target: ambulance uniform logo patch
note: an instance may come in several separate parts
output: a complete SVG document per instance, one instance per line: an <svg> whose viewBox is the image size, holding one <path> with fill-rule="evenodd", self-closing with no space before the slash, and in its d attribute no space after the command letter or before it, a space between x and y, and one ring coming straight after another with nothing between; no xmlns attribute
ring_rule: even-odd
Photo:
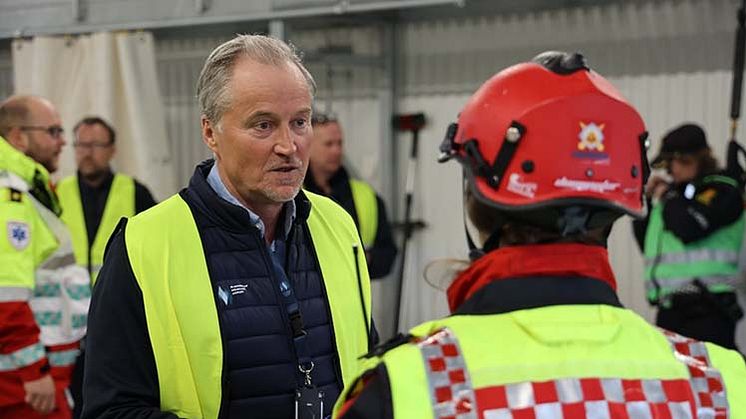
<svg viewBox="0 0 746 419"><path fill-rule="evenodd" d="M30 241L30 231L29 227L27 223L8 221L7 224L7 233L8 239L10 243L16 250L21 251L25 249L29 245Z"/></svg>

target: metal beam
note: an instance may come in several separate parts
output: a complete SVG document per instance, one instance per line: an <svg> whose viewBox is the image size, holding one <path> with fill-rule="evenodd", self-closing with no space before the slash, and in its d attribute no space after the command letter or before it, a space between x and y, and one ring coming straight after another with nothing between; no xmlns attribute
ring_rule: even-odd
<svg viewBox="0 0 746 419"><path fill-rule="evenodd" d="M304 52L303 59L304 63L323 63L335 66L348 67L361 67L385 69L385 63L380 56L374 55L333 54L314 52L316 51Z"/></svg>
<svg viewBox="0 0 746 419"><path fill-rule="evenodd" d="M194 0L195 2L195 10L198 15L204 14L209 8L210 7L209 0Z"/></svg>
<svg viewBox="0 0 746 419"><path fill-rule="evenodd" d="M360 4L351 4L342 0L338 5L287 10L278 10L218 16L197 16L184 18L131 22L56 26L49 26L33 28L25 27L7 30L0 30L0 39L40 35L77 34L104 31L112 31L138 29L155 29L218 24L224 23L281 20L300 18L317 17L331 15L353 14L443 5L463 6L466 0L389 0ZM80 0L73 0L78 7Z"/></svg>
<svg viewBox="0 0 746 419"><path fill-rule="evenodd" d="M283 20L274 19L269 22L268 29L268 35L274 38L282 40L286 40L286 31L285 24Z"/></svg>
<svg viewBox="0 0 746 419"><path fill-rule="evenodd" d="M81 7L81 0L71 0L71 4L72 14L74 22L81 22L85 19L84 18Z"/></svg>

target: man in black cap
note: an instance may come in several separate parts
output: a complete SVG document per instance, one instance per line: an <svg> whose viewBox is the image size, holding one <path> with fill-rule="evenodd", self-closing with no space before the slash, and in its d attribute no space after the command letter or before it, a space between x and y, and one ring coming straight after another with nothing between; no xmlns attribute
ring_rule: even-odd
<svg viewBox="0 0 746 419"><path fill-rule="evenodd" d="M645 274L647 297L650 303L658 307L656 325L680 334L735 349L735 325L744 314L736 299L735 289L739 276L738 262L744 231L743 201L740 184L722 170L713 156L702 128L694 124L684 124L667 133L664 137L659 155L652 162L653 167L660 170L651 176L645 190L650 210L646 220L634 222L635 236L645 256Z"/></svg>

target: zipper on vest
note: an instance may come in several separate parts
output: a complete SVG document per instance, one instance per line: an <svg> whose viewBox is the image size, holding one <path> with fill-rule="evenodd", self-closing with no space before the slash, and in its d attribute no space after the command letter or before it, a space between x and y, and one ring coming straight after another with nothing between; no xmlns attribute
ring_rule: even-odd
<svg viewBox="0 0 746 419"><path fill-rule="evenodd" d="M321 285L322 294L324 301L324 306L326 310L329 321L330 332L332 339L334 351L333 357L334 361L334 366L336 374L337 382L340 392L344 390L344 383L342 377L341 362L339 356L339 350L334 325L334 319L333 319L322 271L321 270L321 265L313 241L313 237L308 230L301 229L298 223L299 234L305 234L307 235L310 246L311 253L315 263L314 267L318 269Z"/></svg>

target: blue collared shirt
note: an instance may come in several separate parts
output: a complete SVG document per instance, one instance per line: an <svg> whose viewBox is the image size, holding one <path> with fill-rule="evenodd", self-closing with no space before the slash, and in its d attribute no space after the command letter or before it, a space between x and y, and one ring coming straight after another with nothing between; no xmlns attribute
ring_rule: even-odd
<svg viewBox="0 0 746 419"><path fill-rule="evenodd" d="M264 237L266 232L266 228L260 217L244 205L228 191L218 172L218 164L216 160L207 177L207 182L220 198L224 199L230 203L245 209L248 213L252 224L258 228L262 237ZM284 212L285 216L282 234L275 234L282 239L286 239L289 233L296 215L296 206L294 200L290 200L284 204ZM270 246L270 250L274 251L274 239Z"/></svg>

